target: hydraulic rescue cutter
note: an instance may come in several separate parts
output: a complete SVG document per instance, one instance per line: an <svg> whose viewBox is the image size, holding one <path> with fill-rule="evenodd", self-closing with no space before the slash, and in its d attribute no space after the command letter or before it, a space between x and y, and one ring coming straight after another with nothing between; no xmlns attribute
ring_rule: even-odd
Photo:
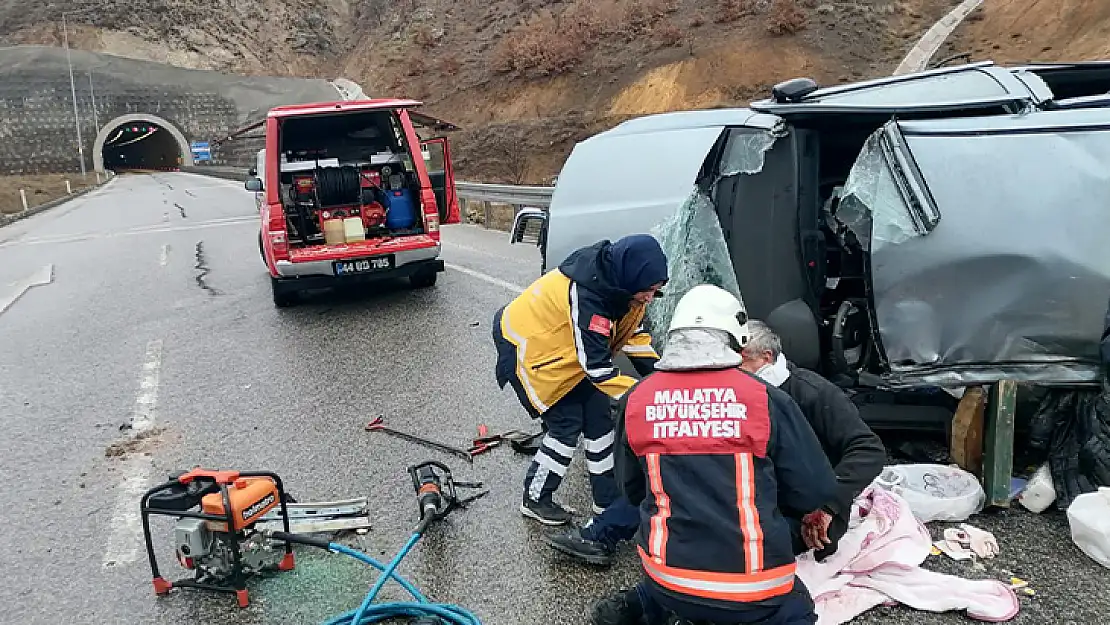
<svg viewBox="0 0 1110 625"><path fill-rule="evenodd" d="M194 588L235 594L240 608L249 604L245 580L264 570L291 570L295 566L291 542L272 539L257 526L274 508L280 508L280 519L285 533L290 533L288 501L281 479L273 472L220 471L197 468L175 476L169 481L148 490L140 502L144 537L156 595L166 595L173 588ZM149 519L152 514L177 517L174 531L175 549L178 561L184 568L195 572L194 577L171 582L161 577L152 544Z"/></svg>

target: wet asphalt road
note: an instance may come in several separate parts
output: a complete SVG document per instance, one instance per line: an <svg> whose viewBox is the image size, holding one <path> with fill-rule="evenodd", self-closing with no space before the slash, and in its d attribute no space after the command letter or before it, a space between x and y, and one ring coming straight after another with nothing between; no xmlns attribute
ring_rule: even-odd
<svg viewBox="0 0 1110 625"><path fill-rule="evenodd" d="M166 598L154 598L136 522L139 489L189 466L277 471L298 501L368 496L374 507L374 529L344 541L385 561L403 544L418 513L405 467L428 458L447 462L460 480L483 480L491 493L432 530L399 569L431 599L465 605L488 624L584 624L593 600L638 577L633 552L625 546L620 564L605 572L568 563L541 543L541 530L517 512L526 459L500 447L468 464L362 427L380 413L392 424L464 447L480 422L494 431L534 428L512 396L493 383L489 320L494 310L539 273L536 249L506 244L506 234L465 226L446 227L444 251L449 267L434 288L413 292L405 284L316 297L296 308L278 311L271 303L267 275L258 255L254 198L237 183L184 174L126 176L69 204L0 229L0 301L6 286L53 264L53 283L31 289L0 316L0 518L0 605L5 605L4 623L315 623L357 606L377 571L341 556L298 548L298 569L251 584L251 607L239 610L231 596L177 590ZM1014 511L972 520L997 532L1003 554L981 571L931 557L929 566L968 576L1021 576L1037 588L1015 623L1097 623L1108 612L1110 576L1072 546L1062 517ZM878 608L856 623L967 623L965 616L920 614L901 608ZM579 511L590 508L584 467L578 458L560 495ZM152 419L151 436L110 458L105 450L128 437L119 427L136 417ZM181 576L172 555L170 523L154 523L155 541L168 578ZM391 583L379 600L406 598Z"/></svg>

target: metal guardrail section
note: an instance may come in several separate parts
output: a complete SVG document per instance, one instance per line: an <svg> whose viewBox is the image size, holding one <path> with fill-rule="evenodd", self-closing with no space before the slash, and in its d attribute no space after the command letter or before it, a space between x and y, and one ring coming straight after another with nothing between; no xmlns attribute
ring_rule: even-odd
<svg viewBox="0 0 1110 625"><path fill-rule="evenodd" d="M475 200L525 206L546 207L550 205L554 187L536 186L519 186L463 182L457 181L455 185L458 196L463 198Z"/></svg>
<svg viewBox="0 0 1110 625"><path fill-rule="evenodd" d="M480 201L493 202L514 205L547 208L550 204L554 187L504 185L466 182L456 182L455 186L458 197ZM183 172L198 174L234 180L246 180L246 168L207 166L184 166L179 169Z"/></svg>

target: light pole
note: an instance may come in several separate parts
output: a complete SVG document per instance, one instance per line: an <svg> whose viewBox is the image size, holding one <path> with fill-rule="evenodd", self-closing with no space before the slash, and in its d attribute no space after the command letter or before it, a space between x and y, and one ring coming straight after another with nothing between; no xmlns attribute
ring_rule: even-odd
<svg viewBox="0 0 1110 625"><path fill-rule="evenodd" d="M63 11L62 15L64 38L64 45L66 52L67 63L71 88L71 94L74 111L76 132L80 163L82 177L85 178L87 175L84 158L82 137L75 88L75 84L68 43L68 29L66 19L66 15Z"/></svg>
<svg viewBox="0 0 1110 625"><path fill-rule="evenodd" d="M95 100L95 93L91 69L88 73L90 88L90 97L94 122L94 126L99 134L100 129L99 125L98 116Z"/></svg>

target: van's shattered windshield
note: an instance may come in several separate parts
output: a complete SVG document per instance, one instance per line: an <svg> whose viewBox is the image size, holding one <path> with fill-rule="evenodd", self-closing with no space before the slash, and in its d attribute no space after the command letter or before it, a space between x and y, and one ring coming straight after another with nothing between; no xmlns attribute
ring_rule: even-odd
<svg viewBox="0 0 1110 625"><path fill-rule="evenodd" d="M654 300L649 306L647 316L656 349L661 350L666 342L666 331L678 302L684 294L696 285L708 283L721 287L743 301L724 234L712 198L713 189L721 179L730 176L755 174L762 170L766 153L774 144L777 135L764 131L732 133L726 146L717 177L707 189L695 186L686 200L677 211L651 230L651 234L659 240L668 260L669 282L663 290L665 295Z"/></svg>

